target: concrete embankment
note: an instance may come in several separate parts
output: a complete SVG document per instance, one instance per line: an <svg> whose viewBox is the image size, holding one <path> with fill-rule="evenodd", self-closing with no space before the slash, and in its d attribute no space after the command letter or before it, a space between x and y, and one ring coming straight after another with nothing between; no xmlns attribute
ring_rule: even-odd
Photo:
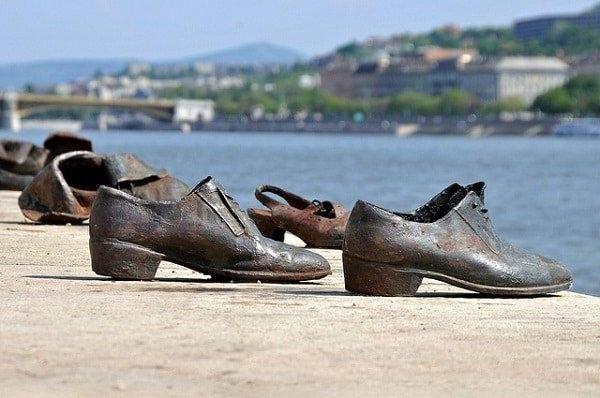
<svg viewBox="0 0 600 398"><path fill-rule="evenodd" d="M463 397L512 396L598 396L600 389L600 298L565 292L545 297L494 299L426 280L415 298L392 298L353 296L344 290L340 251L318 250L332 263L333 275L317 282L293 284L213 283L201 275L169 263L162 263L156 282L117 282L95 275L90 269L87 226L44 226L26 223L17 208L17 193L0 191L0 300L3 309L0 324L0 397L86 396L282 396L459 396Z"/></svg>
<svg viewBox="0 0 600 398"><path fill-rule="evenodd" d="M193 127L194 129L208 131L230 131L324 133L358 133L385 134L403 136L421 136L425 135L464 136L480 137L487 136L542 136L551 134L558 121L554 119L532 120L516 120L470 121L454 119L430 119L423 121L374 121L356 123L344 121L327 122L261 121L245 121L235 120L217 121Z"/></svg>

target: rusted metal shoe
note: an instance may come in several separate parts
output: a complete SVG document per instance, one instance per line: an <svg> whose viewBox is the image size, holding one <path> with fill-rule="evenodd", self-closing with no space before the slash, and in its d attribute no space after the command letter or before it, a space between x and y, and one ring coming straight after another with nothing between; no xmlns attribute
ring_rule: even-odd
<svg viewBox="0 0 600 398"><path fill-rule="evenodd" d="M182 182L168 175L166 171L152 169L134 156L130 154L122 154L105 156L85 151L76 151L60 155L44 168L23 191L19 198L19 206L25 217L33 221L52 224L80 223L88 219L98 188L102 185L114 187L140 197L155 200L176 200L187 194L189 188Z"/></svg>
<svg viewBox="0 0 600 398"><path fill-rule="evenodd" d="M342 205L336 202L315 200L311 201L277 187L269 185L261 185L256 188L255 197L269 209L258 209L252 208L248 209L249 216L256 224L263 235L276 240L283 241L285 231L292 233L304 241L308 247L331 248L341 248L344 236L344 231L349 215ZM275 194L283 198L288 204L282 203L266 195L267 192Z"/></svg>
<svg viewBox="0 0 600 398"><path fill-rule="evenodd" d="M0 190L23 190L33 179L33 178L43 167L49 152L48 150L37 146L30 142L9 140L0 140Z"/></svg>
<svg viewBox="0 0 600 398"><path fill-rule="evenodd" d="M343 264L346 290L371 295L394 296L414 296L423 277L435 279L469 290L492 295L536 295L555 292L568 289L572 282L571 275L565 266L554 260L514 247L495 233L483 203L483 182L467 188L454 183L424 206L409 214L395 213L359 200L352 210L347 227L343 250Z"/></svg>
<svg viewBox="0 0 600 398"><path fill-rule="evenodd" d="M179 201L161 202L140 199L118 190L101 186L92 209L90 220L90 250L93 270L98 274L120 279L148 280L153 279L160 262L166 260L220 279L236 280L285 281L299 281L323 278L331 273L328 262L318 254L263 237L255 225L218 183L209 177L202 181L187 195Z"/></svg>

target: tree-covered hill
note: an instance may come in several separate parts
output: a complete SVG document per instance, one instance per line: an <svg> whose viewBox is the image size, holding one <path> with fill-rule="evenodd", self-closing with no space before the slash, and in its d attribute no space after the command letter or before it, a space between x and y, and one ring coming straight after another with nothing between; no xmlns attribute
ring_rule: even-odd
<svg viewBox="0 0 600 398"><path fill-rule="evenodd" d="M560 24L543 40L520 41L514 36L511 28L498 27L470 28L462 30L455 27L444 27L422 34L401 33L376 43L369 41L363 43L353 42L342 45L335 51L341 55L354 58L368 58L383 48L400 53L413 51L423 46L437 46L445 48L476 48L483 56L522 55L562 55L571 56L600 51L600 31L592 29L582 28L568 24Z"/></svg>

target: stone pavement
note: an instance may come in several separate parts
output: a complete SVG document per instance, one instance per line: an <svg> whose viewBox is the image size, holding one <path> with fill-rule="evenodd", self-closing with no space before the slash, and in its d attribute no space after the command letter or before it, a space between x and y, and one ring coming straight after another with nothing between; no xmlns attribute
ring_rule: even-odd
<svg viewBox="0 0 600 398"><path fill-rule="evenodd" d="M0 191L0 397L175 396L418 396L600 396L600 298L571 293L524 299L494 299L426 280L415 298L362 297L344 291L340 251L317 250L331 262L333 275L320 281L297 284L215 283L202 275L169 263L162 263L156 282L116 282L91 272L87 242L87 226L44 226L25 223L16 204L17 193Z"/></svg>

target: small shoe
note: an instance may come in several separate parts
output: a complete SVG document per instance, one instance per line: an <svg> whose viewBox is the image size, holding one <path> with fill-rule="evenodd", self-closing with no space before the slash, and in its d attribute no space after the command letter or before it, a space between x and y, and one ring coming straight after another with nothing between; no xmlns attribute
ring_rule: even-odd
<svg viewBox="0 0 600 398"><path fill-rule="evenodd" d="M26 218L36 222L53 224L80 223L88 219L93 201L100 186L105 185L123 190L140 197L155 200L176 200L186 194L189 189L184 183L170 176L163 170L154 170L131 154L122 154L106 156L84 151L76 151L60 155L44 168L23 191L19 198L19 207Z"/></svg>
<svg viewBox="0 0 600 398"><path fill-rule="evenodd" d="M46 164L50 163L55 157L63 153L79 150L92 151L91 141L71 133L63 132L58 132L50 135L44 142L44 148L40 148L32 143L24 141L0 140L0 190L14 190L21 191L31 183L34 176L38 174Z"/></svg>
<svg viewBox="0 0 600 398"><path fill-rule="evenodd" d="M152 280L161 261L170 261L218 279L264 281L299 281L323 278L331 273L328 262L318 254L263 237L255 225L220 185L210 177L202 181L187 195L178 201L160 202L140 199L118 190L101 186L92 209L90 220L90 249L93 272L119 279Z"/></svg>
<svg viewBox="0 0 600 398"><path fill-rule="evenodd" d="M249 216L256 224L263 235L278 240L283 241L285 231L292 233L304 241L308 247L331 248L341 248L344 236L344 231L349 215L340 203L328 201L310 201L280 188L268 185L261 185L256 188L255 197L269 209L248 209ZM275 200L265 194L265 192L273 193L285 199L287 204Z"/></svg>
<svg viewBox="0 0 600 398"><path fill-rule="evenodd" d="M0 169L0 190L17 191L21 191L33 181L34 175L23 175Z"/></svg>
<svg viewBox="0 0 600 398"><path fill-rule="evenodd" d="M44 146L49 152L48 156L46 160L46 164L50 163L54 158L64 153L76 151L87 151L92 152L92 142L89 140L78 135L68 132L55 132L48 136L44 142Z"/></svg>
<svg viewBox="0 0 600 398"><path fill-rule="evenodd" d="M565 266L554 260L512 246L495 233L483 203L483 183L467 187L453 184L421 208L411 214L395 213L359 200L352 210L347 227L343 250L343 265L346 290L371 295L394 296L414 296L423 277L435 279L469 290L492 295L537 295L569 289L572 283L571 275Z"/></svg>
<svg viewBox="0 0 600 398"><path fill-rule="evenodd" d="M32 143L23 141L4 140L0 140L0 190L23 190L33 178L43 167L49 152L48 150L37 146Z"/></svg>

